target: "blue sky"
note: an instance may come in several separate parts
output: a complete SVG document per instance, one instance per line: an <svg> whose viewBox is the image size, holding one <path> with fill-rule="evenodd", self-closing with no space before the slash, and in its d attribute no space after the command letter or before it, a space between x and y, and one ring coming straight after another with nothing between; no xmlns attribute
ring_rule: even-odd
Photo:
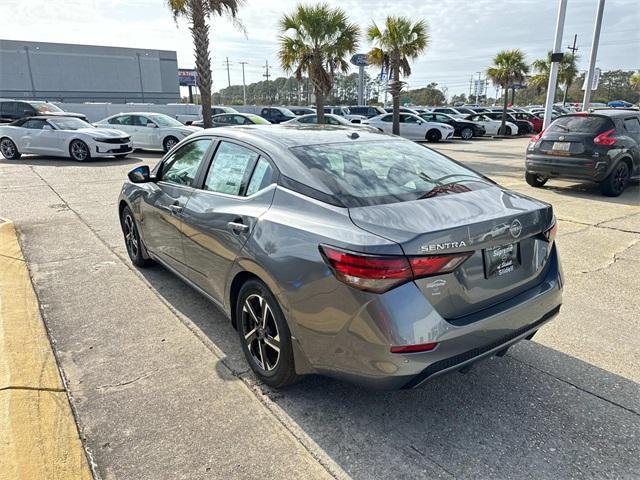
<svg viewBox="0 0 640 480"><path fill-rule="evenodd" d="M552 46L558 2L554 0L376 0L326 0L330 5L344 7L352 20L365 29L372 21L381 22L387 14L408 15L413 19L422 18L428 21L431 41L427 52L413 64L413 74L408 80L410 87L415 88L434 81L448 88L449 94L468 92L470 75L485 70L497 50L516 47L523 50L530 61L543 56ZM180 67L192 67L194 62L189 32L185 23L176 24L162 0L0 0L0 16L3 20L0 38L9 39L120 46L177 50ZM226 86L227 78L223 63L226 57L231 61L231 83L241 83L240 61L247 61L246 72L248 83L262 79L266 59L273 65L272 74L282 75L277 60L277 25L282 13L292 11L300 1L294 0L247 0L239 15L248 32L246 37L224 19L214 19L211 30L214 89ZM640 0L607 0L597 66L603 69L640 69ZM585 69L589 53L597 0L569 0L563 45L569 45L577 33L581 69ZM361 43L361 51L366 51L369 46L365 39Z"/></svg>

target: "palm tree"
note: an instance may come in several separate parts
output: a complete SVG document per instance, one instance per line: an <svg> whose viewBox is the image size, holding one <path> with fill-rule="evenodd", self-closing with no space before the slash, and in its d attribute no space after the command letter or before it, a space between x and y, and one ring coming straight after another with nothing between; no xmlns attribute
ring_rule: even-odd
<svg viewBox="0 0 640 480"><path fill-rule="evenodd" d="M640 91L640 70L637 70L629 79L629 84L634 88L639 91Z"/></svg>
<svg viewBox="0 0 640 480"><path fill-rule="evenodd" d="M176 21L181 17L187 19L193 40L195 53L197 77L197 85L201 94L202 113L205 128L212 127L211 112L212 78L209 42L209 26L206 21L213 15L230 17L235 25L243 29L237 17L239 7L243 4L245 0L165 0Z"/></svg>
<svg viewBox="0 0 640 480"><path fill-rule="evenodd" d="M412 23L410 19L403 17L388 16L385 21L385 27L383 31L374 23L368 28L367 35L368 39L375 45L369 53L369 63L385 68L392 80L389 84L389 88L393 101L393 134L399 134L399 119L400 95L405 82L400 81L400 75L407 77L411 74L410 60L417 58L427 47L429 42L428 27L426 21L422 20Z"/></svg>
<svg viewBox="0 0 640 480"><path fill-rule="evenodd" d="M349 65L344 57L354 52L358 45L359 30L357 25L349 22L346 13L341 8L331 8L325 3L309 6L299 5L293 13L283 16L280 21L280 48L278 54L282 68L288 73L293 71L297 80L301 80L305 74L310 78L316 98L316 108L319 124L324 124L324 104L326 96L331 92L334 74L338 71L345 73L349 70Z"/></svg>
<svg viewBox="0 0 640 480"><path fill-rule="evenodd" d="M493 66L488 68L486 72L488 78L492 80L494 84L501 86L504 90L504 101L501 126L499 130L501 134L505 134L505 126L508 101L508 89L513 87L514 84L523 82L526 76L529 71L529 67L526 62L524 53L518 49L501 51L493 58Z"/></svg>
<svg viewBox="0 0 640 480"><path fill-rule="evenodd" d="M565 101L568 90L578 74L577 62L579 57L572 55L565 55L559 66L557 79L559 84L564 85L563 104ZM537 59L532 63L532 67L536 72L529 81L529 85L536 89L539 93L547 88L549 80L551 65L551 58L552 52L548 52L547 57L543 59Z"/></svg>

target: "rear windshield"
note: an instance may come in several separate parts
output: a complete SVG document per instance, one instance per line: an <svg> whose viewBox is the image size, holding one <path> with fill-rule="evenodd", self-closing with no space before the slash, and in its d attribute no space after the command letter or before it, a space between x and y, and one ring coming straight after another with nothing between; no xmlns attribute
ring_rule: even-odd
<svg viewBox="0 0 640 480"><path fill-rule="evenodd" d="M614 126L609 118L593 115L571 115L557 118L548 128L548 132L553 132L590 133L597 134L607 129L613 128Z"/></svg>
<svg viewBox="0 0 640 480"><path fill-rule="evenodd" d="M466 192L488 187L494 185L489 180L477 173L464 167L433 151L409 141L374 141L293 147L291 150L309 172L306 176L314 179L314 185L309 185L335 198L346 207L355 207L407 201Z"/></svg>

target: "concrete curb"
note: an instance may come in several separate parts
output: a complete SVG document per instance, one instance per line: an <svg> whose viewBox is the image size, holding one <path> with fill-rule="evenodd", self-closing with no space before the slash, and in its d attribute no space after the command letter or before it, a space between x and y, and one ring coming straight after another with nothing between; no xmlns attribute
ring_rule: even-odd
<svg viewBox="0 0 640 480"><path fill-rule="evenodd" d="M0 443L0 480L61 478L70 480L81 479L93 479L68 400L39 310L38 304L13 223L0 217L0 429L2 439Z"/></svg>

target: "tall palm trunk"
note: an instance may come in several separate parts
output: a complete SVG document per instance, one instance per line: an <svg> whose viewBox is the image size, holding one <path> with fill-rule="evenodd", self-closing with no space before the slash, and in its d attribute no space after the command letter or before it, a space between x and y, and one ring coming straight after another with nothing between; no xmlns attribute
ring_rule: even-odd
<svg viewBox="0 0 640 480"><path fill-rule="evenodd" d="M502 115L501 120L501 126L499 130L499 135L505 135L506 131L505 125L506 123L506 116L508 105L508 87L505 87L505 91L504 98Z"/></svg>
<svg viewBox="0 0 640 480"><path fill-rule="evenodd" d="M316 97L316 108L317 122L320 126L324 124L324 115L325 95L324 86L320 77L321 77L322 67L320 53L315 53L315 59L310 69L309 74L312 79L314 89L314 93Z"/></svg>
<svg viewBox="0 0 640 480"><path fill-rule="evenodd" d="M190 29L194 43L195 51L197 78L197 85L200 91L204 128L212 128L212 114L211 102L212 78L209 45L209 28L206 22L205 12L202 4L202 0L190 0L191 24Z"/></svg>
<svg viewBox="0 0 640 480"><path fill-rule="evenodd" d="M400 134L400 129L399 125L400 121L400 98L402 86L400 79L400 54L394 53L391 59L391 66L393 73L393 81L390 88L392 95L393 106L392 121L392 132L395 136Z"/></svg>

